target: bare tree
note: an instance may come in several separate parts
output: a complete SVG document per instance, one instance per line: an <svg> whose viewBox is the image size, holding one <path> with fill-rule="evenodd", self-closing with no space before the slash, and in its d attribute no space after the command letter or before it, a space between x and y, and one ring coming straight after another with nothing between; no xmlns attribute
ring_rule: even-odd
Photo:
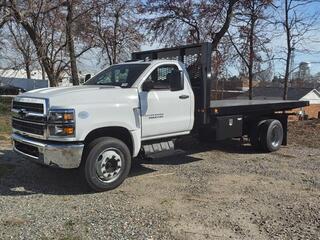
<svg viewBox="0 0 320 240"><path fill-rule="evenodd" d="M233 15L235 5L240 1L238 0L195 1L183 0L178 1L172 0L149 0L144 4L142 4L141 9L142 13L150 15L150 17L145 17L142 21L151 35L151 41L158 41L167 45L175 45L183 43L197 43L205 41L211 41L212 43L213 50L217 49L219 43L229 28Z"/></svg>
<svg viewBox="0 0 320 240"><path fill-rule="evenodd" d="M31 73L32 66L34 66L37 61L37 59L35 55L35 50L33 44L25 30L21 28L21 26L11 22L10 22L6 24L8 28L9 32L9 37L7 41L10 47L9 48L15 52L14 56L13 56L15 63L13 64L15 67L24 66L26 73L26 77L30 79L32 78Z"/></svg>
<svg viewBox="0 0 320 240"><path fill-rule="evenodd" d="M263 51L267 54L266 44L271 41L266 37L264 29L266 28L265 21L267 17L265 13L267 8L272 5L273 0L248 0L243 2L243 7L241 11L237 14L237 22L240 24L236 27L237 31L235 35L229 34L229 38L237 53L241 60L242 64L244 64L247 71L249 82L249 99L251 100L253 97L253 83L255 62L261 61L261 57L258 53L259 51ZM258 30L258 25L260 27Z"/></svg>
<svg viewBox="0 0 320 240"><path fill-rule="evenodd" d="M8 20L9 20L11 16L9 12L7 10L7 1L5 0L0 0L0 29L3 28L3 27Z"/></svg>
<svg viewBox="0 0 320 240"><path fill-rule="evenodd" d="M157 41L167 45L177 45L183 43L198 43L204 40L206 34L201 31L204 25L203 20L200 16L203 14L203 10L200 6L200 3L195 3L191 1L175 1L171 0L167 1L163 0L159 1L153 0L149 0L144 3L141 3L140 12L143 15L142 22L145 26L152 42Z"/></svg>
<svg viewBox="0 0 320 240"><path fill-rule="evenodd" d="M139 27L135 11L136 5L136 1L124 0L116 1L112 0L108 2L97 2L95 9L93 29L95 29L94 33L96 36L96 46L101 49L101 53L107 55L107 61L110 65L126 59L129 57L130 52L138 50L143 39L142 35L139 31Z"/></svg>
<svg viewBox="0 0 320 240"><path fill-rule="evenodd" d="M6 6L5 4L6 12L10 12L11 19L9 20L19 23L25 30L27 32L35 47L38 59L41 65L45 71L50 83L50 86L57 86L61 78L62 73L67 71L70 65L71 59L77 58L89 49L89 47L85 47L76 53L74 53L72 57L67 57L67 44L71 51L72 45L66 40L65 27L64 29L66 18L65 13L62 9L64 2L59 0L51 1L47 0L27 1L22 1L8 0ZM69 18L74 22L74 18L72 19L69 14ZM70 39L70 33L69 35L69 41Z"/></svg>
<svg viewBox="0 0 320 240"><path fill-rule="evenodd" d="M307 33L313 30L314 25L319 18L319 12L314 14L310 14L306 11L302 12L304 7L311 3L317 1L309 0L284 0L284 4L279 7L280 11L280 21L277 22L282 26L285 33L286 43L286 49L284 83L283 99L286 101L288 93L288 86L290 74L292 73L293 69L291 69L292 63L292 53L294 49L302 43L305 39Z"/></svg>
<svg viewBox="0 0 320 240"><path fill-rule="evenodd" d="M141 4L140 11L144 16L142 19L143 26L147 29L150 42L158 42L167 46L194 43L198 43L207 41L212 43L213 73L212 77L214 81L210 83L217 93L219 82L219 76L223 71L226 66L225 64L228 60L230 53L226 50L231 48L225 44L226 40L225 35L229 28L233 18L235 10L239 5L240 0L215 0L211 1L207 0L196 1L184 0L149 0Z"/></svg>
<svg viewBox="0 0 320 240"><path fill-rule="evenodd" d="M65 44L59 28L59 24L56 20L58 13L57 9L60 7L60 3L44 1L45 0L34 2L18 2L12 0L8 2L7 7L9 10L14 21L18 22L26 30L36 49L38 58L45 70L51 86L57 86L61 71L63 49L65 48Z"/></svg>

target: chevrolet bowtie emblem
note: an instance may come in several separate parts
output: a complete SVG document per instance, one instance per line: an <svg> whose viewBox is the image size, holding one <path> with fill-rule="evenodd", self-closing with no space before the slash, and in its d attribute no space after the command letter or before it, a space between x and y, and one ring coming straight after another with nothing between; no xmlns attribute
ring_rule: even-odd
<svg viewBox="0 0 320 240"><path fill-rule="evenodd" d="M27 113L26 109L20 109L18 113L21 118L25 117L27 114Z"/></svg>

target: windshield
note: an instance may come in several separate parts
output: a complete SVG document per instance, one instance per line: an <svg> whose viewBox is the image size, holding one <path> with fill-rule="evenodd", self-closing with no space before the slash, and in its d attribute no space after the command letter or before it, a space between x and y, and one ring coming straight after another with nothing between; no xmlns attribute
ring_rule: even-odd
<svg viewBox="0 0 320 240"><path fill-rule="evenodd" d="M83 84L86 85L104 85L125 87L131 87L133 84L138 78L142 73L149 65L148 63L139 64L125 64L115 65L111 66L93 77Z"/></svg>

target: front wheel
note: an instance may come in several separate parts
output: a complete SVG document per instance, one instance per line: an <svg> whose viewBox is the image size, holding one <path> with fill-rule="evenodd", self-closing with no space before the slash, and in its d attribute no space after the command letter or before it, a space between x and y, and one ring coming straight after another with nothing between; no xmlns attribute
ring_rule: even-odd
<svg viewBox="0 0 320 240"><path fill-rule="evenodd" d="M124 181L128 174L130 170L131 166L131 155L127 145L120 140L115 138L109 137L103 137L95 140L89 144L88 149L88 153L86 156L85 162L83 164L83 174L88 184L93 190L98 191L104 191L113 189L119 186Z"/></svg>

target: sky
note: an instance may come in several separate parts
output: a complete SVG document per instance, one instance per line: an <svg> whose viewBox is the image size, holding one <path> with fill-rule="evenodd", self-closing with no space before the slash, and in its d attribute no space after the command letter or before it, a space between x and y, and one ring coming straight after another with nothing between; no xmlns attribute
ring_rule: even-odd
<svg viewBox="0 0 320 240"><path fill-rule="evenodd" d="M310 62L311 69L311 73L314 74L320 72L320 18L314 26L316 30L309 33L308 40L301 43L301 46L298 46L295 52L294 65L294 69L298 68L300 62ZM96 59L100 56L94 50L87 54L81 59L80 68L92 73L95 73L100 70L102 66L98 64ZM284 47L286 43L285 34L278 29L277 32L281 32L277 36L273 38L270 47L273 53L276 57L283 56ZM319 2L310 4L306 7L300 8L300 12L311 14L320 13L320 0ZM275 60L273 66L274 64L274 69L275 75L282 75L284 71L285 62L281 60ZM152 45L144 42L141 46L141 51L155 49L163 47L158 42ZM275 4L279 5L284 2L281 0L277 0ZM269 31L276 31L272 25ZM302 47L311 51L301 51ZM231 72L235 72L232 69Z"/></svg>
<svg viewBox="0 0 320 240"><path fill-rule="evenodd" d="M312 14L319 13L319 19L315 25L315 31L311 32L309 37L310 39L302 44L304 48L312 50L308 52L301 52L299 46L295 52L294 68L297 68L300 62L310 62L311 69L311 73L314 74L320 72L320 1L310 4L306 7L300 10L302 12ZM104 66L98 62L101 57L97 50L93 49L82 56L79 60L79 68L84 74L89 73L94 74L100 71ZM274 55L279 56L282 51L285 44L285 37L284 32L278 36L273 38L270 46ZM274 61L274 69L275 75L282 75L284 71L284 61ZM146 43L141 44L141 51L155 49L163 47L158 43L152 44ZM276 0L276 4L279 5L284 2L282 0ZM271 26L269 31L275 31ZM231 72L235 72L235 70L231 70Z"/></svg>
<svg viewBox="0 0 320 240"><path fill-rule="evenodd" d="M297 46L295 53L294 64L294 69L298 67L300 62L310 62L311 72L313 74L320 72L320 5L320 1L316 1L318 2L311 3L306 6L298 9L301 12L309 15L313 15L315 14L318 18L313 26L314 30L307 35L308 40L301 42L300 46ZM279 37L274 39L272 42L273 53L277 53L277 51L281 51L282 47L286 44L285 34L284 33ZM284 67L284 62L275 61L275 72L281 74ZM308 51L303 51L302 52L303 48L310 50Z"/></svg>

